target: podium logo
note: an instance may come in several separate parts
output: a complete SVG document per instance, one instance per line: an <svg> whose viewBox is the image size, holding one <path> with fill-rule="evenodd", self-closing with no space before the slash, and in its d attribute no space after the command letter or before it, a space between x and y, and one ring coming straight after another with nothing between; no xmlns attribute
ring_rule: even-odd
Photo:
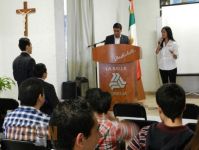
<svg viewBox="0 0 199 150"><path fill-rule="evenodd" d="M112 90L115 89L124 88L126 84L126 83L122 78L119 73L112 73L112 76L113 74L110 84L109 82L109 86Z"/></svg>

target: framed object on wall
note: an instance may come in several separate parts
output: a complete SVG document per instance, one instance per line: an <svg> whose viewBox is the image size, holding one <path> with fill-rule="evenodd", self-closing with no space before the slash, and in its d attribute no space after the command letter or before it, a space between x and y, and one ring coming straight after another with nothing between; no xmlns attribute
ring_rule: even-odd
<svg viewBox="0 0 199 150"><path fill-rule="evenodd" d="M164 6L173 5L186 4L194 3L198 3L199 1L199 0L160 0L160 7Z"/></svg>

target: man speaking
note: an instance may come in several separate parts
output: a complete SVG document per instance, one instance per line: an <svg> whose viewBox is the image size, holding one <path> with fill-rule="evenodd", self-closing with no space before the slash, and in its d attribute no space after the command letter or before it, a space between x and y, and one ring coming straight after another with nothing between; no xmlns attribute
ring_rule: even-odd
<svg viewBox="0 0 199 150"><path fill-rule="evenodd" d="M115 23L113 26L113 32L115 33L106 37L105 44L129 44L129 40L128 36L124 35L121 34L122 30L122 25L119 23Z"/></svg>

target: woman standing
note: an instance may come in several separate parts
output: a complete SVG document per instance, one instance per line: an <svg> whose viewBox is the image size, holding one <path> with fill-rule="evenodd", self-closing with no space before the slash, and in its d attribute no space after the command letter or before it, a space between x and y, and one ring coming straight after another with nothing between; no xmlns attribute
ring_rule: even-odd
<svg viewBox="0 0 199 150"><path fill-rule="evenodd" d="M158 45L156 51L157 56L158 54L158 64L161 77L163 84L168 83L176 83L176 77L177 71L176 60L178 56L178 47L173 37L172 31L170 27L166 26L164 27L163 27L161 31L162 35L162 38L159 40Z"/></svg>

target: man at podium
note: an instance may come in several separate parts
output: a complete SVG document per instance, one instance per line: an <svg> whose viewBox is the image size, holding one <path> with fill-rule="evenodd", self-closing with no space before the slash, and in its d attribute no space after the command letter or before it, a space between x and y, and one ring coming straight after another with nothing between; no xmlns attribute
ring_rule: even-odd
<svg viewBox="0 0 199 150"><path fill-rule="evenodd" d="M122 25L119 23L115 23L113 26L113 32L115 33L106 37L105 44L129 44L129 40L128 36L124 35L121 34L122 30Z"/></svg>

